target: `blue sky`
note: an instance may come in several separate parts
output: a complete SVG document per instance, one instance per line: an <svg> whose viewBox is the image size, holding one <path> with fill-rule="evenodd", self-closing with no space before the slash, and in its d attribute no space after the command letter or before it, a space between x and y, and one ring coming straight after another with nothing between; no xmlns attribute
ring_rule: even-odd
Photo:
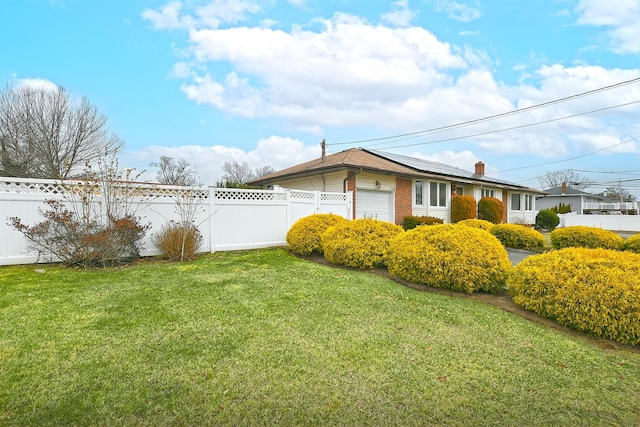
<svg viewBox="0 0 640 427"><path fill-rule="evenodd" d="M640 78L640 4L635 0L541 0L519 1L489 0L180 0L3 0L0 26L0 84L62 85L76 98L84 96L109 118L108 127L126 142L120 164L154 172L148 165L164 154L194 163L204 184L213 184L221 175L224 161L248 162L254 168L268 165L281 169L319 156L321 139L327 140L329 153L360 146L430 159L472 170L476 160L483 160L492 176L535 187L544 171L573 168L593 181L593 192L616 181L640 179L640 135L640 81L511 116L439 132L367 142L362 141L429 130L508 112ZM625 181L625 186L640 194L640 181Z"/></svg>

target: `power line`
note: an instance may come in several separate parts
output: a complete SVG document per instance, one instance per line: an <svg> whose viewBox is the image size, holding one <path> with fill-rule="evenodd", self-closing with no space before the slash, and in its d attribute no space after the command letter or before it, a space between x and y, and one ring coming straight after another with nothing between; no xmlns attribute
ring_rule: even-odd
<svg viewBox="0 0 640 427"><path fill-rule="evenodd" d="M332 146L337 145L350 145L404 138L414 138L424 134L433 133L467 126L510 116L561 103L602 92L636 83L640 81L640 77L606 86L596 89L565 97L524 108L463 122L429 129L389 136L376 138L342 142L327 144ZM388 147L392 149L397 147Z"/></svg>
<svg viewBox="0 0 640 427"><path fill-rule="evenodd" d="M507 172L526 169L543 166L554 164L561 163L578 159L583 158L596 153L608 150L617 146L631 142L635 140L640 139L640 136L636 136L612 145L596 150L579 155L574 157L548 162L531 165L508 169L506 169L499 171L489 172L486 174L493 174L503 172Z"/></svg>
<svg viewBox="0 0 640 427"><path fill-rule="evenodd" d="M430 141L425 141L416 143L390 146L385 147L385 149L403 148L408 147L422 145L427 145L436 143L445 142L475 137L504 132L513 130L545 124L568 119L586 115L613 109L622 107L638 103L640 103L640 99L626 103L608 107L604 107L599 109L589 111L561 117L512 127L466 135ZM382 144L375 144L367 146L368 147L376 146ZM405 139L413 138L415 137L408 137Z"/></svg>

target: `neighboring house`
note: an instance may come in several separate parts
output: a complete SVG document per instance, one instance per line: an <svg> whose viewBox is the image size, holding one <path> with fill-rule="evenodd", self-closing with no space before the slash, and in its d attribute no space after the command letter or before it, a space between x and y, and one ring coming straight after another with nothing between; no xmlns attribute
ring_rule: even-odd
<svg viewBox="0 0 640 427"><path fill-rule="evenodd" d="M495 197L503 202L506 221L511 222L534 224L536 211L535 197L546 194L542 191L484 176L484 163L478 162L475 166L475 172L469 172L452 166L411 157L362 148L353 148L288 168L260 178L249 183L257 186L332 192L353 192L353 214L355 218L371 217L401 224L405 216L413 215L438 217L450 223L451 199L453 195L473 196L477 201L484 196Z"/></svg>
<svg viewBox="0 0 640 427"><path fill-rule="evenodd" d="M536 198L536 205L539 210L552 208L560 205L571 206L571 213L582 214L638 214L638 207L636 202L622 202L600 195L584 192L571 187L564 183L561 186L545 190L547 194Z"/></svg>

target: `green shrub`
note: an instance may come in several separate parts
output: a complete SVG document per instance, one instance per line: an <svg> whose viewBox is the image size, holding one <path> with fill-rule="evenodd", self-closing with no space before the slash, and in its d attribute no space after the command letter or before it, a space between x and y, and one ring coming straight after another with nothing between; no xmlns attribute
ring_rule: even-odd
<svg viewBox="0 0 640 427"><path fill-rule="evenodd" d="M569 248L528 257L516 266L508 281L508 288L515 303L542 316L555 320L559 323L579 330L624 343L635 344L640 343L640 254L603 249Z"/></svg>
<svg viewBox="0 0 640 427"><path fill-rule="evenodd" d="M550 235L551 243L554 248L558 249L572 247L599 248L621 250L624 242L621 236L614 232L599 228L583 226L573 226L554 230Z"/></svg>
<svg viewBox="0 0 640 427"><path fill-rule="evenodd" d="M480 229L488 231L492 229L495 225L494 223L485 220L477 219L466 219L468 220L463 220L458 222L457 225L462 225Z"/></svg>
<svg viewBox="0 0 640 427"><path fill-rule="evenodd" d="M428 216L405 216L403 219L403 226L404 230L412 229L420 225L429 225L442 224L443 220L440 218Z"/></svg>
<svg viewBox="0 0 640 427"><path fill-rule="evenodd" d="M550 210L556 214L563 214L570 213L571 211L571 207L572 206L561 203L560 204L551 208Z"/></svg>
<svg viewBox="0 0 640 427"><path fill-rule="evenodd" d="M161 230L152 236L152 242L160 251L163 258L171 260L177 260L181 261L193 258L198 252L201 246L202 240L202 236L197 227L190 224L185 225L175 222L170 222L162 226Z"/></svg>
<svg viewBox="0 0 640 427"><path fill-rule="evenodd" d="M322 254L321 237L324 232L330 227L347 221L344 217L334 214L314 214L298 219L289 230L286 236L286 240L292 251L297 254L305 256L315 253Z"/></svg>
<svg viewBox="0 0 640 427"><path fill-rule="evenodd" d="M372 219L358 219L350 221L345 221L327 229L321 236L321 242L325 257L330 263L364 269L385 266L389 242L392 237L403 232L402 227L389 222Z"/></svg>
<svg viewBox="0 0 640 427"><path fill-rule="evenodd" d="M481 229L461 225L446 224L430 227L419 227L392 238L389 250L388 269L392 275L411 282L457 291L472 292L478 290L497 292L503 291L511 265L506 250L494 236Z"/></svg>
<svg viewBox="0 0 640 427"><path fill-rule="evenodd" d="M482 197L478 204L478 218L481 219L486 220L494 224L498 224L502 223L504 211L503 208L503 203L499 199L491 197Z"/></svg>
<svg viewBox="0 0 640 427"><path fill-rule="evenodd" d="M506 247L530 250L534 251L544 247L544 236L539 232L527 226L516 224L497 224L490 231L490 233L497 237L500 242Z"/></svg>
<svg viewBox="0 0 640 427"><path fill-rule="evenodd" d="M471 196L453 196L451 203L451 222L456 223L463 220L471 219L475 219L477 214L477 209L476 200Z"/></svg>
<svg viewBox="0 0 640 427"><path fill-rule="evenodd" d="M549 209L545 209L538 212L536 216L535 223L535 227L538 229L543 229L548 231L552 231L556 228L560 221L559 217L556 213Z"/></svg>
<svg viewBox="0 0 640 427"><path fill-rule="evenodd" d="M625 250L637 253L640 253L640 234L635 234L635 235L628 237L626 241L624 243L623 247Z"/></svg>

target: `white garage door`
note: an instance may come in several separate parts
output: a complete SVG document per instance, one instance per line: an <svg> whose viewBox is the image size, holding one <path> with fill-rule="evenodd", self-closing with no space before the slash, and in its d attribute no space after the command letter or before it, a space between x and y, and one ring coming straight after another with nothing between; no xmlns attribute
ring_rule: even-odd
<svg viewBox="0 0 640 427"><path fill-rule="evenodd" d="M356 192L356 218L373 218L393 222L394 220L392 213L392 192L381 191L363 190L358 189Z"/></svg>

